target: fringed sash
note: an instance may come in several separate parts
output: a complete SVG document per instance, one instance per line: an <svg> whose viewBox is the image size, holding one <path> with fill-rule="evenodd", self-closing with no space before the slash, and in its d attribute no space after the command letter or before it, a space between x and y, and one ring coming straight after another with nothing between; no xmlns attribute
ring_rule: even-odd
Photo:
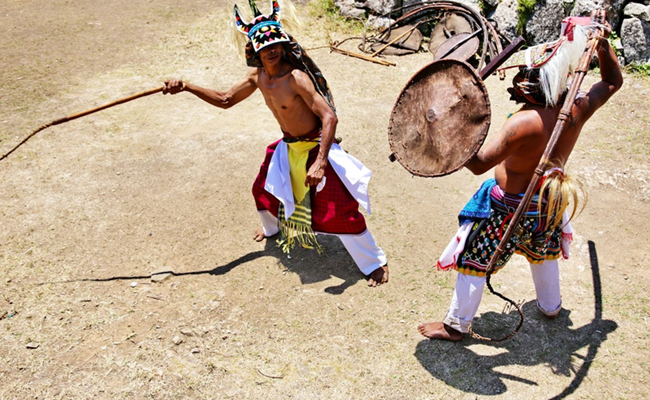
<svg viewBox="0 0 650 400"><path fill-rule="evenodd" d="M307 172L307 164L310 151L319 144L317 140L308 140L287 141L291 185L295 203L295 211L286 219L284 207L281 201L278 213L278 220L281 236L277 243L285 253L289 253L297 241L301 247L310 249L315 248L320 254L322 249L312 228L312 214L311 210L310 189L305 183Z"/></svg>

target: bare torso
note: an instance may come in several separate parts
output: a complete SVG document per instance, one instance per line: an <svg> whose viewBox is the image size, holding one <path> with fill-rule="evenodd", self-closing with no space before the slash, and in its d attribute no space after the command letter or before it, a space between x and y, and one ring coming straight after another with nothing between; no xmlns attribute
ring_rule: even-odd
<svg viewBox="0 0 650 400"><path fill-rule="evenodd" d="M320 119L310 108L294 88L291 82L294 78L293 74L300 73L292 68L278 76L269 77L267 73L259 67L257 71L254 75L256 79L256 83L262 94L267 105L274 115L280 126L283 131L288 133L295 137L303 136L312 131L321 125Z"/></svg>
<svg viewBox="0 0 650 400"><path fill-rule="evenodd" d="M495 178L500 187L507 192L516 194L525 192L530 182L549 141L557 121L561 106L550 108L535 106L525 106L511 118L515 119L513 129L520 130L519 124L528 132L527 138L521 145L518 151L511 154L495 167ZM563 168L576 143L584 123L576 123L575 120L585 120L578 117L581 112L581 101L579 97L572 108L571 114L560 137L549 158L550 165Z"/></svg>

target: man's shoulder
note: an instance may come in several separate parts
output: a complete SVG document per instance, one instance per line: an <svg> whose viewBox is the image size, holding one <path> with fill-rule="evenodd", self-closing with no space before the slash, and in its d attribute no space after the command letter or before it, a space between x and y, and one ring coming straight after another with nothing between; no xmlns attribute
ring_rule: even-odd
<svg viewBox="0 0 650 400"><path fill-rule="evenodd" d="M522 126L520 127L524 128L530 124L534 124L540 122L541 119L540 114L540 110L533 108L531 109L522 109L516 112L506 120L506 124Z"/></svg>
<svg viewBox="0 0 650 400"><path fill-rule="evenodd" d="M290 77L289 81L292 86L296 89L309 90L313 90L314 85L310 78L308 74L298 68L294 68L290 73Z"/></svg>
<svg viewBox="0 0 650 400"><path fill-rule="evenodd" d="M303 71L299 69L294 67L290 73L292 78L296 80L297 81L301 81L306 79L309 80L309 76Z"/></svg>
<svg viewBox="0 0 650 400"><path fill-rule="evenodd" d="M533 108L531 109L523 109L513 114L506 122L504 128L512 135L516 135L521 137L528 136L534 136L543 133L545 128L545 111L543 108L539 109Z"/></svg>
<svg viewBox="0 0 650 400"><path fill-rule="evenodd" d="M262 70L262 68L260 67L249 67L247 73L247 77L253 77L255 78L261 74Z"/></svg>

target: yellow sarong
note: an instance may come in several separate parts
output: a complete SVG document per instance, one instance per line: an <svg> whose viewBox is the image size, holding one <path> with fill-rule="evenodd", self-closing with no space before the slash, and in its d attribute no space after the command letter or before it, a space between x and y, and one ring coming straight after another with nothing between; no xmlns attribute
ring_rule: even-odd
<svg viewBox="0 0 650 400"><path fill-rule="evenodd" d="M277 242L282 248L284 252L288 253L295 244L296 239L302 247L309 248L316 248L320 253L322 249L311 227L311 214L310 199L308 195L310 188L305 183L307 172L307 163L310 151L319 144L317 141L298 141L287 144L288 150L288 160L290 168L290 177L295 203L295 210L287 220L284 214L284 208L281 202L278 216L281 233L281 239Z"/></svg>

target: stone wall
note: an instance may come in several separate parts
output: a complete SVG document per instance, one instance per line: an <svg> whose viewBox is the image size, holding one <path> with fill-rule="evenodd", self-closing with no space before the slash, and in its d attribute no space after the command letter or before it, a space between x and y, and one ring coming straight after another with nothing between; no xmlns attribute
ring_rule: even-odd
<svg viewBox="0 0 650 400"><path fill-rule="evenodd" d="M622 63L650 64L650 0L579 0L537 0L525 25L523 34L529 45L533 45L554 40L559 36L561 19L568 16L588 16L593 9L606 9L608 22L612 25L613 31L620 40L616 42L616 46L623 56ZM386 18L380 18L393 8L416 3L412 0L335 0L343 16L366 19L373 25L378 27L390 25L391 21ZM495 22L501 32L513 40L517 35L516 29L519 16L517 10L518 0L477 0L464 0L460 2L483 12L487 18Z"/></svg>

